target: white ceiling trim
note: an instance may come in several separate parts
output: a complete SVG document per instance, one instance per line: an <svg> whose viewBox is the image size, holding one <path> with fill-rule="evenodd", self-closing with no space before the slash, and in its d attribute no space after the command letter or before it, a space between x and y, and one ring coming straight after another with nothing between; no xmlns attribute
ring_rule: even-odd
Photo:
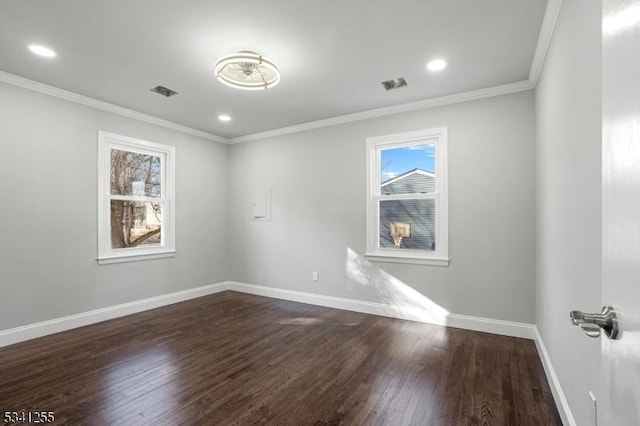
<svg viewBox="0 0 640 426"><path fill-rule="evenodd" d="M58 88L2 71L0 71L0 81L17 86L52 96L112 113L178 131L187 134L222 143L229 143L228 139L220 136L192 128L173 122L139 112L106 102L98 100L66 90Z"/></svg>
<svg viewBox="0 0 640 426"><path fill-rule="evenodd" d="M391 115L401 113L465 102L530 90L535 88L535 84L527 80L513 83L481 89L464 92L456 94L388 107L376 109L305 123L228 139L229 143L233 144L252 141L320 128Z"/></svg>
<svg viewBox="0 0 640 426"><path fill-rule="evenodd" d="M232 138L227 138L176 123L82 95L2 71L0 71L0 81L17 86L109 112L167 128L220 143L231 144L246 142L358 121L401 113L465 102L514 93L535 89L543 67L550 45L557 18L562 4L562 0L548 0L548 2L531 66L528 80L520 81L503 85L469 91L441 97L334 117Z"/></svg>
<svg viewBox="0 0 640 426"><path fill-rule="evenodd" d="M562 4L562 0L548 0L547 6L533 59L529 75L529 81L533 82L534 86L536 85L541 74L543 67L550 45L553 33L560 10Z"/></svg>

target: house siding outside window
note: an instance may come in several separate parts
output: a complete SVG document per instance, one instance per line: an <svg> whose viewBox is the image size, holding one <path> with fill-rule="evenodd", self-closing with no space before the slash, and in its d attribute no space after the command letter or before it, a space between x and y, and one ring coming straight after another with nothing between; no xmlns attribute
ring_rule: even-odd
<svg viewBox="0 0 640 426"><path fill-rule="evenodd" d="M367 221L367 255L371 260L438 265L448 265L448 241L447 130L443 127L433 129L367 138Z"/></svg>

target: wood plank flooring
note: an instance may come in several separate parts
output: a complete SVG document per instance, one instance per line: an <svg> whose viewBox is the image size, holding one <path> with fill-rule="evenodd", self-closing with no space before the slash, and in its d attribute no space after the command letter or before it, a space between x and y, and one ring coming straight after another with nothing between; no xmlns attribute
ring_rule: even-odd
<svg viewBox="0 0 640 426"><path fill-rule="evenodd" d="M229 291L13 345L0 349L0 411L55 411L56 425L316 425L562 425L533 342L527 340L355 313Z"/></svg>

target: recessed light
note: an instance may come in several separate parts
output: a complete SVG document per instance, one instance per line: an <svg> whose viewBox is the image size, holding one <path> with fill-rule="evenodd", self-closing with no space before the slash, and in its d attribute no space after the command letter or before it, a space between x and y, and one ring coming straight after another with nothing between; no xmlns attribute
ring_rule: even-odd
<svg viewBox="0 0 640 426"><path fill-rule="evenodd" d="M226 114L222 114L218 116L218 118L220 121L227 122L231 121L232 118L228 115Z"/></svg>
<svg viewBox="0 0 640 426"><path fill-rule="evenodd" d="M447 64L448 63L444 60L440 59L436 59L431 61L427 64L427 69L430 71L435 72L440 71L446 68Z"/></svg>
<svg viewBox="0 0 640 426"><path fill-rule="evenodd" d="M56 52L55 52L51 49L44 46L38 45L30 45L29 48L31 52L40 56L48 58L52 58L57 56Z"/></svg>

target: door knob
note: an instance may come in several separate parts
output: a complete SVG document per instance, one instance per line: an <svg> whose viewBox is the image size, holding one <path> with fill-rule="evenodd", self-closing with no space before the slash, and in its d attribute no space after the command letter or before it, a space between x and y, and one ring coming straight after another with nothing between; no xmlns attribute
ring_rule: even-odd
<svg viewBox="0 0 640 426"><path fill-rule="evenodd" d="M614 308L611 306L604 306L601 313L597 314L590 314L579 311L571 311L570 314L571 324L578 326L590 337L596 338L600 336L602 329L606 336L611 339L617 339L619 331L617 317Z"/></svg>

